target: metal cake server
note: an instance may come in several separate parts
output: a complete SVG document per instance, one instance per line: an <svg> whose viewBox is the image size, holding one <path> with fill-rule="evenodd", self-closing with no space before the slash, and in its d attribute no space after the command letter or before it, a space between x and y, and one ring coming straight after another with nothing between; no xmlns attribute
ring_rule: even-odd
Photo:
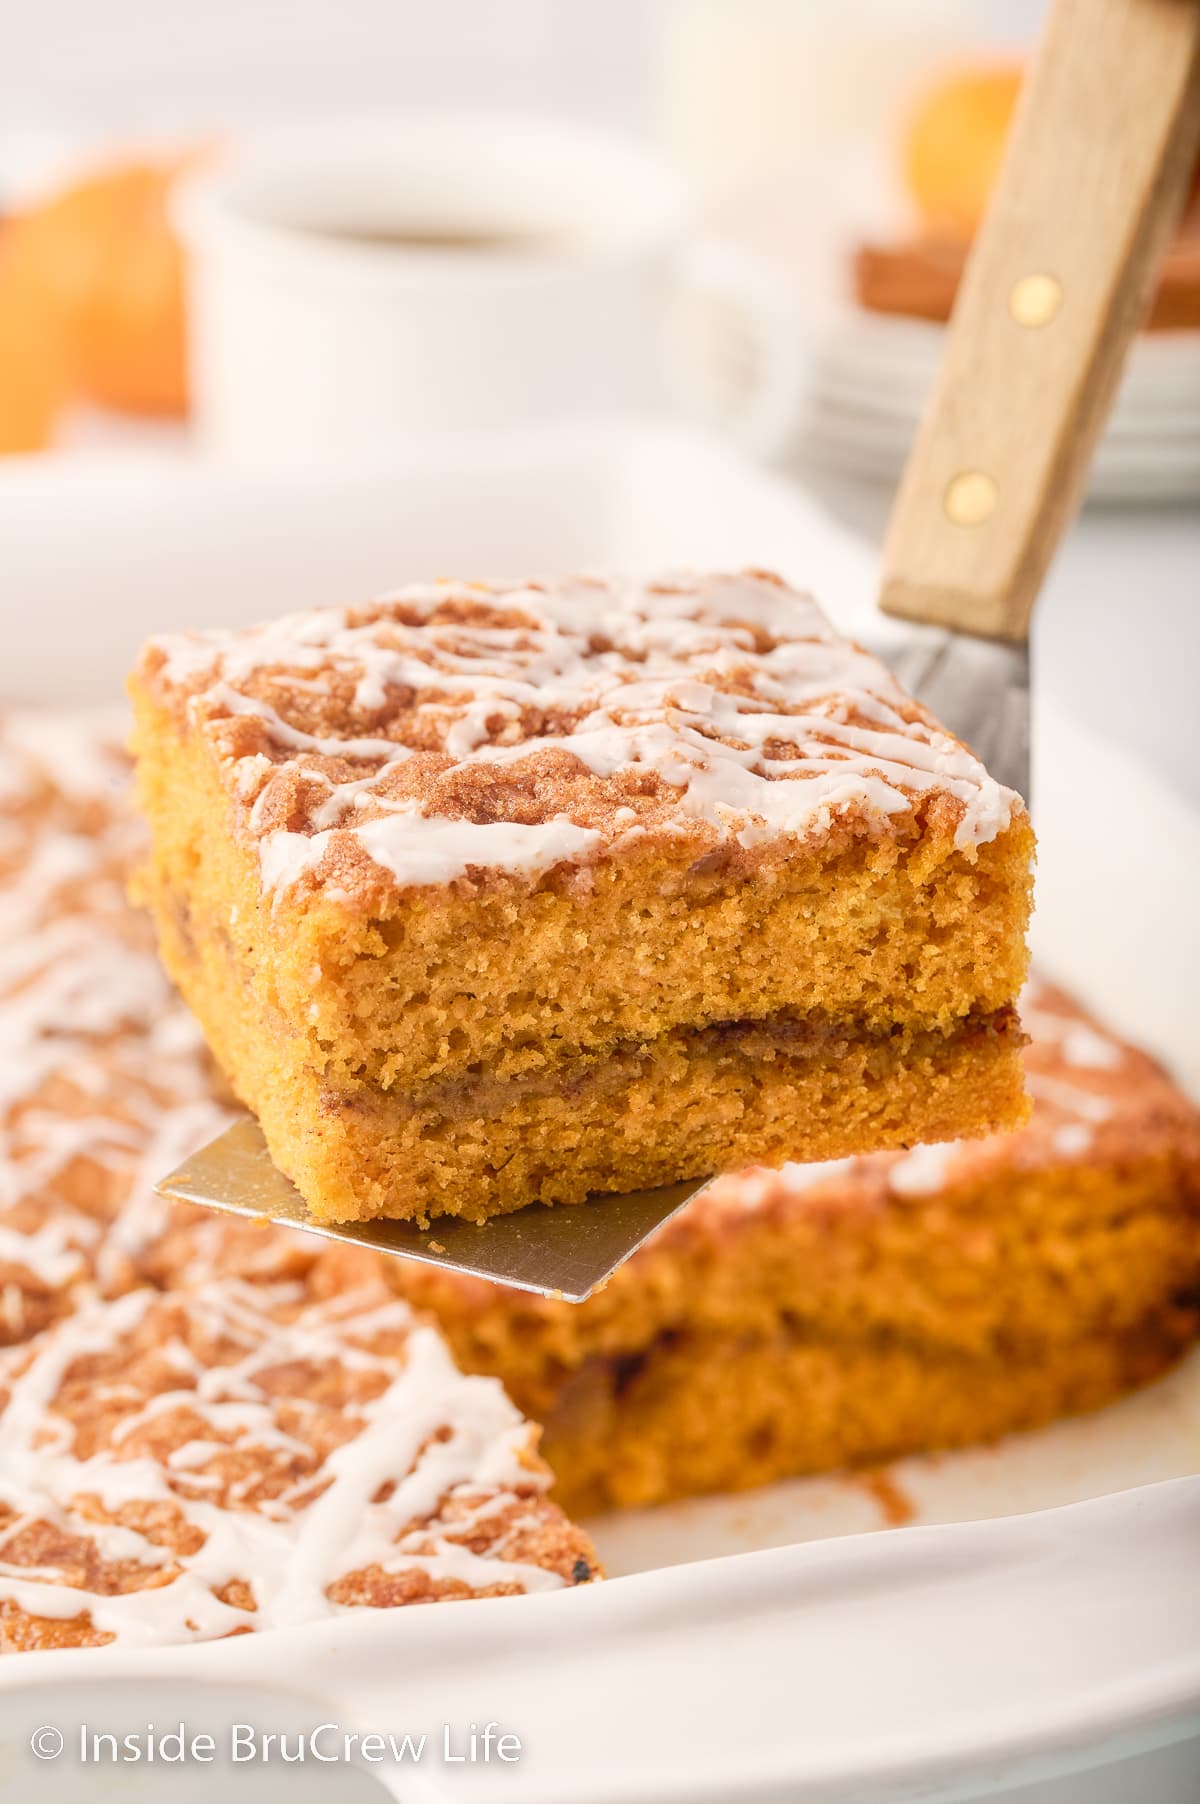
<svg viewBox="0 0 1200 1804"><path fill-rule="evenodd" d="M871 644L906 687L976 751L994 777L1029 798L1030 763L1028 637L1033 606L1058 543L1082 498L1093 453L1117 389L1124 359L1149 304L1163 251L1179 216L1200 141L1200 5L1194 0L1053 0L1038 52L1025 82L1003 168L964 273L938 376L895 501L885 543L880 601L884 613L917 623L904 632L883 621Z"/></svg>
<svg viewBox="0 0 1200 1804"><path fill-rule="evenodd" d="M711 1182L711 1178L687 1180L659 1188L590 1198L583 1206L531 1204L513 1213L495 1217L481 1226L451 1217L438 1218L427 1231L403 1221L325 1223L313 1220L299 1191L273 1164L258 1122L247 1115L193 1155L155 1187L170 1199L200 1204L240 1216L305 1230L328 1238L573 1302L583 1301L659 1227Z"/></svg>
<svg viewBox="0 0 1200 1804"><path fill-rule="evenodd" d="M1000 181L966 270L939 376L897 497L885 547L880 606L907 626L881 619L873 645L901 682L977 752L996 779L1029 796L1029 630L1034 601L1057 545L1082 496L1091 458L1183 198L1200 139L1200 0L1056 0L1024 91ZM710 1180L590 1200L584 1207L532 1205L479 1227L448 1218L423 1231L403 1222L320 1224L270 1159L258 1124L247 1118L196 1154L158 1186L163 1195L288 1225L535 1292L581 1301Z"/></svg>

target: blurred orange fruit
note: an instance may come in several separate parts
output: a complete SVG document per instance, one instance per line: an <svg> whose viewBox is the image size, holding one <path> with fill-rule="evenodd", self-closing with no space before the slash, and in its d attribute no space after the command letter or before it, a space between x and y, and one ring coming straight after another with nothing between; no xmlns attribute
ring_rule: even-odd
<svg viewBox="0 0 1200 1804"><path fill-rule="evenodd" d="M905 145L904 170L907 186L931 235L969 240L981 220L1000 165L1023 74L1020 64L1008 64L959 70L928 91L910 120Z"/></svg>
<svg viewBox="0 0 1200 1804"><path fill-rule="evenodd" d="M102 170L65 189L23 215L13 228L22 241L22 261L64 323L76 392L101 405L133 413L180 414L186 411L185 332L182 254L168 221L170 187L190 157L160 162L131 162Z"/></svg>
<svg viewBox="0 0 1200 1804"><path fill-rule="evenodd" d="M70 360L61 317L28 267L17 230L10 226L0 229L0 454L45 450L52 440L56 416L69 390Z"/></svg>

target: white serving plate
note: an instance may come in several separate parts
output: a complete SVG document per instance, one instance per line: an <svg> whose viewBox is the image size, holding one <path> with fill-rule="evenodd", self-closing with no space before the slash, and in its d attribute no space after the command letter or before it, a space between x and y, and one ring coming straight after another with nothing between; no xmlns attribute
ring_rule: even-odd
<svg viewBox="0 0 1200 1804"><path fill-rule="evenodd" d="M616 1581L596 1590L342 1620L295 1633L172 1650L103 1650L0 1661L0 1786L10 1798L181 1798L213 1786L216 1767L79 1769L70 1756L39 1765L26 1746L38 1724L252 1721L288 1729L330 1720L373 1731L500 1719L527 1741L519 1767L335 1768L338 1799L377 1796L384 1780L406 1799L492 1797L549 1804L856 1799L952 1800L1019 1792L1027 1804L1117 1804L1135 1793L1182 1804L1200 1791L1200 1361L1195 1359L1165 1382L1109 1411L989 1450L900 1465L888 1476L920 1526L883 1531L879 1493L854 1480L811 1480L597 1522L594 1529ZM265 475L136 452L9 464L0 475L0 572L5 642L0 693L54 703L113 696L143 634L157 627L250 619L283 607L354 598L436 573L518 574L564 567L758 562L812 585L851 630L871 610L873 556L801 495L700 436L664 427L599 426L426 443L375 467ZM1035 703L1040 958L1119 1027L1171 1059L1200 1090L1200 1057L1191 1030L1196 968L1191 896L1200 859L1200 824L1170 788L1060 705L1051 667ZM222 1771L241 1797L303 1799L329 1772L311 1765ZM1113 823L1140 822L1137 860Z"/></svg>

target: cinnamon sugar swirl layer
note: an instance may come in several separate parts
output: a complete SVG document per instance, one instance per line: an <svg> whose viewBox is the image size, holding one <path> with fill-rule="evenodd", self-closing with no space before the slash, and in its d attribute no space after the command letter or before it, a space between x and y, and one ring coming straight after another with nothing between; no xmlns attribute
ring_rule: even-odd
<svg viewBox="0 0 1200 1804"><path fill-rule="evenodd" d="M575 1512L659 1502L696 1491L745 1488L781 1477L976 1442L1101 1404L1160 1373L1200 1332L1200 1113L1157 1064L1104 1028L1055 987L1038 979L1021 1000L1031 1121L1016 1133L725 1177L693 1200L583 1305L563 1304L428 1268L397 1267L392 1278L411 1300L435 1311L461 1365L500 1376L520 1404L543 1420L563 1503Z"/></svg>
<svg viewBox="0 0 1200 1804"><path fill-rule="evenodd" d="M575 1136L543 1119L523 1161L479 1134L466 1162L455 1161L454 1135L425 1126L428 1197L418 1141L403 1148L409 1188L389 1201L381 1162L357 1177L339 1121L358 1093L392 1097L397 1117L439 1085L457 1096L518 1083L569 1099L578 1069L628 1055L667 1056L677 1036L789 1017L834 1023L842 1043L940 1034L949 1051L968 1023L1006 1020L1024 973L1032 841L1023 805L897 686L878 661L836 635L813 601L768 574L746 572L636 583L581 576L551 585L436 584L365 606L293 616L241 633L209 632L151 641L134 675L140 791L154 845L140 888L155 916L164 955L239 1094L262 1117L272 1152L319 1213L483 1216L533 1200L516 1179L547 1201L578 1197ZM826 1085L828 1112L815 1136L802 1117L803 1096L779 1094L759 1155L773 1159L911 1143L947 1130L919 1105L855 1111L851 1065ZM1015 1041L949 1131L970 1132L1012 1124L1021 1113ZM748 1115L710 1152L718 1166L744 1157L763 1126ZM589 1168L595 1189L637 1183L636 1161ZM653 1111L635 1125L627 1111L618 1131L630 1156ZM319 1121L301 1097L336 1097Z"/></svg>

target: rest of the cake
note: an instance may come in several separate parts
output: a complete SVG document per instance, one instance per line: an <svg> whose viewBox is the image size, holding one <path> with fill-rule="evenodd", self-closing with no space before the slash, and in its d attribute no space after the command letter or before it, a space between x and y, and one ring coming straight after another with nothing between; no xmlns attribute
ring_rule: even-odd
<svg viewBox="0 0 1200 1804"><path fill-rule="evenodd" d="M347 1610L523 1591L584 1582L597 1571L589 1541L548 1497L552 1474L537 1453L537 1427L522 1419L496 1380L461 1374L436 1328L393 1293L377 1260L319 1257L307 1238L164 1203L152 1182L228 1119L199 1033L162 974L147 921L128 906L124 885L143 836L127 805L128 769L110 731L63 717L14 716L0 721L0 1651L200 1639L314 1620Z"/></svg>
<svg viewBox="0 0 1200 1804"><path fill-rule="evenodd" d="M546 1424L546 1448L564 1504L577 1514L887 1461L908 1453L965 1446L1103 1405L1164 1371L1200 1330L1200 1113L1151 1059L1107 1033L1057 989L1035 981L1022 1002L1032 1119L1022 1130L970 1142L726 1178L693 1201L584 1304L570 1305L395 1261L391 1270L407 1296L434 1310L462 1365L501 1376L517 1401Z"/></svg>
<svg viewBox="0 0 1200 1804"><path fill-rule="evenodd" d="M126 904L123 883L144 842L125 805L126 767L108 734L63 718L0 720L0 1345L0 1633L0 1646L38 1648L149 1634L166 1640L295 1620L301 1594L314 1613L588 1579L596 1568L588 1541L548 1496L552 1476L493 1380L500 1378L524 1415L546 1421L559 1503L590 1512L969 1443L1102 1404L1163 1371L1200 1328L1200 1120L1161 1070L1043 984L1025 995L1030 1126L989 1140L727 1178L663 1229L586 1305L567 1305L439 1273L162 1201L152 1181L227 1119L202 1040L157 967L147 922ZM320 1490L334 1490L354 1519L347 1471L359 1456L382 1475L370 1509L317 1574L303 1549L321 1533ZM408 1519L418 1475L445 1488L421 1524ZM481 1389L454 1375L430 1322ZM432 1412L445 1418L405 1465ZM277 1579L299 1558L302 1590Z"/></svg>
<svg viewBox="0 0 1200 1804"><path fill-rule="evenodd" d="M301 1274L312 1256L293 1236L270 1234L199 1211L171 1208L152 1189L163 1171L220 1131L232 1119L197 1025L173 991L155 954L152 930L125 895L132 862L144 854L144 831L129 807L129 765L121 746L127 728L122 717L16 713L0 717L0 1346L21 1342L71 1313L80 1294L114 1295L139 1282L170 1283L217 1274L276 1281Z"/></svg>
<svg viewBox="0 0 1200 1804"><path fill-rule="evenodd" d="M272 1155L321 1219L460 1215L478 1221L536 1200L570 1202L743 1165L826 1158L1012 1127L1024 1114L1015 999L1024 975L1032 841L1026 811L867 654L837 637L815 604L772 576L744 573L627 584L593 578L523 586L433 584L366 606L291 616L245 632L214 631L151 641L133 678L140 794L154 845L141 881L165 960L238 1094L260 1118Z"/></svg>
<svg viewBox="0 0 1200 1804"><path fill-rule="evenodd" d="M309 1301L302 1283L269 1286L221 1280L163 1293L140 1287L112 1301L88 1299L47 1333L0 1356L0 1651L100 1645L121 1639L173 1643L312 1622L350 1609L528 1592L588 1579L595 1573L589 1543L546 1498L550 1475L536 1451L537 1430L522 1420L496 1380L460 1374L440 1335L376 1280L329 1300Z"/></svg>

